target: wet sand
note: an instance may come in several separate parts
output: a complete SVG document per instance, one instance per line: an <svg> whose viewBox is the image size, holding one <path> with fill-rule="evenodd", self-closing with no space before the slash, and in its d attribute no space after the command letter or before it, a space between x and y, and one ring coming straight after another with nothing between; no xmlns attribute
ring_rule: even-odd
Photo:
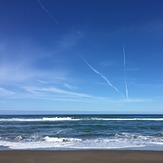
<svg viewBox="0 0 163 163"><path fill-rule="evenodd" d="M115 151L107 150L103 150L99 151L95 150L86 151L23 151L25 150L20 151L16 151L10 150L12 151L0 151L0 163L163 163L163 151L133 151L125 150L127 151L113 150Z"/></svg>

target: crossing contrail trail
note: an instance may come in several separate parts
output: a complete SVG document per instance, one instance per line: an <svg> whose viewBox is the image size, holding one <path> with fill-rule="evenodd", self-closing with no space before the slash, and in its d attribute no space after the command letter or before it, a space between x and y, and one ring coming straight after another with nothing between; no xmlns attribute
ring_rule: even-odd
<svg viewBox="0 0 163 163"><path fill-rule="evenodd" d="M60 24L57 19L54 18L52 14L51 14L47 8L45 8L45 7L41 1L42 0L36 0L37 2L40 6L47 14L57 25L61 25Z"/></svg>
<svg viewBox="0 0 163 163"><path fill-rule="evenodd" d="M128 95L128 89L126 77L126 57L124 45L123 46L123 50L124 64L124 72L125 86L125 90L126 98L128 99L129 98Z"/></svg>
<svg viewBox="0 0 163 163"><path fill-rule="evenodd" d="M80 55L78 56L88 65L91 70L97 74L103 79L105 80L105 81L108 85L108 86L112 87L115 91L119 93L123 96L124 96L111 82L106 78L108 77L106 77L94 68Z"/></svg>

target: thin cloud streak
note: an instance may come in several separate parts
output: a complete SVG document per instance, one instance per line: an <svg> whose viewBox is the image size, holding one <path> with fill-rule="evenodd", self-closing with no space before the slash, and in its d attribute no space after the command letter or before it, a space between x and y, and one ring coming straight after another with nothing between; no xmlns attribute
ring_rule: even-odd
<svg viewBox="0 0 163 163"><path fill-rule="evenodd" d="M34 99L43 100L62 101L81 102L92 103L96 103L97 101L110 104L117 104L134 103L153 102L153 99L143 99L138 98L130 99L114 99L102 96L94 96L92 95L75 92L69 91L62 89L54 87L42 87L33 86L29 87L23 87L22 89L31 94L22 93L24 94L18 94L15 96L10 97L13 99L22 99L20 98L27 99Z"/></svg>
<svg viewBox="0 0 163 163"><path fill-rule="evenodd" d="M104 103L120 104L131 103L138 103L149 102L153 102L153 100L149 99L141 99L137 98L131 99L114 99L102 96L95 96L87 94L70 91L54 87L45 87L30 86L26 87L21 88L30 94L23 93L25 94L17 94L17 96L11 98L19 99L23 98L28 99L37 99L57 101L61 101L82 102L91 103L95 103L98 101L100 101Z"/></svg>
<svg viewBox="0 0 163 163"><path fill-rule="evenodd" d="M79 88L77 87L66 83L65 82L64 87L71 90L75 90Z"/></svg>
<svg viewBox="0 0 163 163"><path fill-rule="evenodd" d="M8 90L4 88L0 87L0 96L8 96L16 94L15 92Z"/></svg>
<svg viewBox="0 0 163 163"><path fill-rule="evenodd" d="M140 98L130 98L126 99L118 100L113 100L116 104L116 102L119 103L139 103L147 102L151 102L155 101L152 99L142 98L143 99Z"/></svg>
<svg viewBox="0 0 163 163"><path fill-rule="evenodd" d="M41 1L42 0L36 0L37 2L40 6L47 14L57 25L60 25L59 21L55 18L53 16L49 11L46 7L45 9L45 7Z"/></svg>
<svg viewBox="0 0 163 163"><path fill-rule="evenodd" d="M123 46L123 50L124 64L124 72L125 86L125 90L126 98L128 99L129 98L128 95L128 89L126 77L126 57L124 45Z"/></svg>
<svg viewBox="0 0 163 163"><path fill-rule="evenodd" d="M86 95L88 94L78 93L74 92L61 89L53 87L47 87L43 88L37 87L25 87L25 88L27 91L32 93L35 94L38 92L46 92L58 94L65 95L75 96L80 97L90 98L94 96Z"/></svg>
<svg viewBox="0 0 163 163"><path fill-rule="evenodd" d="M119 93L123 96L125 96L118 90L119 89L115 87L107 78L95 69L80 55L78 56L88 65L91 70L97 74L103 79L105 80L105 81L108 85L108 86L112 87L115 91Z"/></svg>

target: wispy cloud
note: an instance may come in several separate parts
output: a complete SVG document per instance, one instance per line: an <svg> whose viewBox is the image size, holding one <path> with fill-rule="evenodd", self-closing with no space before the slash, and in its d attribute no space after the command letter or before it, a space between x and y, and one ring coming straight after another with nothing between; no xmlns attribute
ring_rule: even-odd
<svg viewBox="0 0 163 163"><path fill-rule="evenodd" d="M66 50L76 46L79 42L80 40L84 38L85 34L85 33L79 30L75 29L73 30L72 30L66 33L59 39L58 40L57 48L60 50Z"/></svg>
<svg viewBox="0 0 163 163"><path fill-rule="evenodd" d="M107 103L114 104L118 105L119 104L139 103L150 102L153 100L142 98L143 99L138 98L118 99L114 99L106 97L100 96L95 96L88 94L77 92L69 91L55 87L41 87L33 86L29 86L27 87L23 87L24 90L31 94L26 94L17 96L14 98L23 98L27 99L32 98L36 99L60 101L82 102L91 103L96 103L98 104L100 102L107 104Z"/></svg>
<svg viewBox="0 0 163 163"><path fill-rule="evenodd" d="M129 98L128 95L128 88L126 76L126 57L125 48L123 44L123 50L124 64L124 74L125 86L125 90L126 98L128 99Z"/></svg>
<svg viewBox="0 0 163 163"><path fill-rule="evenodd" d="M53 22L54 22L58 25L60 25L60 23L49 11L43 4L41 1L42 0L36 0L37 2L40 6L46 13L51 19Z"/></svg>
<svg viewBox="0 0 163 163"><path fill-rule="evenodd" d="M6 82L4 83L9 82L18 82L27 80L35 76L37 73L33 71L30 71L30 70L20 66L16 65L15 66L13 65L4 65L0 66L0 82L2 83Z"/></svg>
<svg viewBox="0 0 163 163"><path fill-rule="evenodd" d="M137 103L150 102L155 101L153 99L141 98L129 98L127 99L121 99L117 101L120 103ZM116 101L115 100L115 102L116 102Z"/></svg>
<svg viewBox="0 0 163 163"><path fill-rule="evenodd" d="M106 77L107 76L105 76L98 71L89 64L81 55L79 55L81 59L85 62L92 71L98 75L106 82L108 86L112 88L117 92L121 94L123 97L124 95L118 90L119 89L115 87Z"/></svg>
<svg viewBox="0 0 163 163"><path fill-rule="evenodd" d="M40 80L44 80L46 79L47 81L51 80L55 81L56 80L63 80L66 78L68 69L58 68L55 59L51 58L51 53L53 53L53 49L47 52L46 50L41 47L37 45L31 41L23 41L23 39L10 39L12 40L2 41L0 42L0 46L3 46L0 50L0 84L8 83L15 84L13 83L25 82ZM48 61L53 59L54 63L52 61L49 69L49 64L46 64L46 67L43 67L42 64L45 60Z"/></svg>
<svg viewBox="0 0 163 163"><path fill-rule="evenodd" d="M162 18L161 20L157 20L151 21L145 24L140 25L137 30L142 31L145 33L148 33L150 37L151 36L152 36L158 39L162 39L163 33L163 25Z"/></svg>
<svg viewBox="0 0 163 163"><path fill-rule="evenodd" d="M80 97L89 98L94 97L87 94L82 93L78 93L70 91L64 90L59 88L53 87L43 87L45 88L39 87L25 87L24 89L29 92L36 94L38 92L44 92L58 94L62 95L66 95L76 97Z"/></svg>
<svg viewBox="0 0 163 163"><path fill-rule="evenodd" d="M1 88L0 86L0 96L8 96L16 94L15 92L8 90L4 88Z"/></svg>
<svg viewBox="0 0 163 163"><path fill-rule="evenodd" d="M71 85L67 83L65 83L64 86L66 88L71 89L69 90L74 90L78 88L78 87Z"/></svg>
<svg viewBox="0 0 163 163"><path fill-rule="evenodd" d="M132 104L136 103L151 102L151 100L149 99L141 98L143 99L137 98L130 98L126 99L122 98L118 99L101 96L95 96L90 94L84 93L82 93L78 91L71 91L72 89L69 91L69 90L58 87L53 86L49 86L45 84L46 85L36 86L28 86L22 87L18 86L17 88L15 87L13 89L17 91L14 91L0 87L0 96L3 96L3 99L0 101L7 101L11 99L18 100L22 99L27 100L32 99L39 100L43 100L48 101L46 100L57 101L66 101L75 102L94 103L101 104L99 103L108 104L113 104L117 105L122 104L128 104L132 103Z"/></svg>

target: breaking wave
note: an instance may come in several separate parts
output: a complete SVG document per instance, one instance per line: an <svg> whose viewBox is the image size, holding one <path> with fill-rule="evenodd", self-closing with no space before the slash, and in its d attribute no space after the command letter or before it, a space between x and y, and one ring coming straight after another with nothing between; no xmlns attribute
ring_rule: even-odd
<svg viewBox="0 0 163 163"><path fill-rule="evenodd" d="M71 142L82 141L82 139L74 138L63 138L51 137L47 136L42 139L48 142Z"/></svg>
<svg viewBox="0 0 163 163"><path fill-rule="evenodd" d="M100 121L163 121L163 118L88 118L90 117L86 118L81 118L65 117L54 117L50 118L48 117L44 117L42 118L0 118L0 122L2 122L9 121L7 122L13 121L28 122L35 122L39 121L37 122L44 121L85 121L83 120L87 121L85 120Z"/></svg>
<svg viewBox="0 0 163 163"><path fill-rule="evenodd" d="M64 117L66 118L62 117L56 117L52 118L44 117L42 118L0 118L0 121L4 121L3 122L7 121L11 122L9 121L13 121L28 122L36 122L39 121L37 122L44 121L64 121L77 120L70 117Z"/></svg>
<svg viewBox="0 0 163 163"><path fill-rule="evenodd" d="M25 140L22 136L18 136L19 140L15 141L11 141L5 140L0 139L0 146L9 147L7 148L14 149L50 149L54 150L71 149L109 149L128 148L136 148L134 147L141 148L146 146L155 145L162 145L163 143L163 139L158 137L138 135L126 133L121 133L123 134L117 134L116 133L114 137L106 138L100 138L84 139L74 138L56 137L52 137L46 136L39 139L40 140L37 139L29 141Z"/></svg>

